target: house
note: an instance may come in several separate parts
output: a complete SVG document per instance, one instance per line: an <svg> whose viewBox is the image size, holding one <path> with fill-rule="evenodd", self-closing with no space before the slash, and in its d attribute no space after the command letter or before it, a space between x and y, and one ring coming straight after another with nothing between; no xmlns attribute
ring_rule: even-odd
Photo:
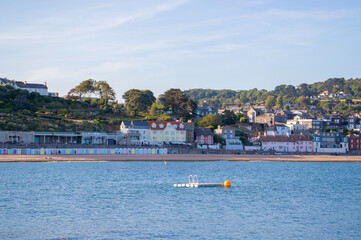
<svg viewBox="0 0 361 240"><path fill-rule="evenodd" d="M149 133L149 127L148 122L144 121L123 121L120 126L120 132L124 134L128 141L128 144L135 145L139 145L150 144Z"/></svg>
<svg viewBox="0 0 361 240"><path fill-rule="evenodd" d="M291 134L291 130L288 126L280 124L277 124L269 127L265 127L265 135L268 136L286 136Z"/></svg>
<svg viewBox="0 0 361 240"><path fill-rule="evenodd" d="M278 123L286 123L288 119L287 116L280 113L276 113L275 116L275 122Z"/></svg>
<svg viewBox="0 0 361 240"><path fill-rule="evenodd" d="M209 107L197 107L196 112L197 115L202 117L206 115L212 114L216 115L218 114L218 110L217 108Z"/></svg>
<svg viewBox="0 0 361 240"><path fill-rule="evenodd" d="M256 117L261 114L261 110L256 108L251 107L247 112L248 119L249 123L255 123L256 121Z"/></svg>
<svg viewBox="0 0 361 240"><path fill-rule="evenodd" d="M218 128L213 131L218 135L225 139L226 143L226 150L243 150L243 145L239 138L235 136L235 134L236 130L230 127L224 126L226 127L222 127L218 126Z"/></svg>
<svg viewBox="0 0 361 240"><path fill-rule="evenodd" d="M43 96L45 96L58 97L58 93L52 92L48 92L48 88L46 82L42 83L44 84L30 83L25 82L27 81L21 82L22 81L9 80L5 78L0 78L0 85L9 85L15 88L26 90L31 93L34 92L38 93Z"/></svg>
<svg viewBox="0 0 361 240"><path fill-rule="evenodd" d="M193 143L194 141L194 123L189 120L190 121L186 122L183 123L186 131L186 143Z"/></svg>
<svg viewBox="0 0 361 240"><path fill-rule="evenodd" d="M324 91L318 95L318 98L328 98L329 94L329 91Z"/></svg>
<svg viewBox="0 0 361 240"><path fill-rule="evenodd" d="M214 135L210 128L203 128L197 127L193 129L195 130L194 131L195 141L198 144L213 145L214 143Z"/></svg>
<svg viewBox="0 0 361 240"><path fill-rule="evenodd" d="M275 124L275 115L272 113L264 113L264 114L257 116L256 115L255 123L257 123L266 125L271 126Z"/></svg>
<svg viewBox="0 0 361 240"><path fill-rule="evenodd" d="M347 129L349 130L356 129L356 126L359 121L359 118L356 116L349 116L347 119Z"/></svg>
<svg viewBox="0 0 361 240"><path fill-rule="evenodd" d="M226 109L232 111L236 114L239 114L243 112L241 107L240 107L236 105L231 105L233 106L227 106Z"/></svg>
<svg viewBox="0 0 361 240"><path fill-rule="evenodd" d="M308 125L305 125L301 124L296 120L287 120L287 123L285 125L290 128L291 132L295 133L298 132L307 131L308 129Z"/></svg>
<svg viewBox="0 0 361 240"><path fill-rule="evenodd" d="M295 135L285 136L260 136L260 140L262 144L262 150L267 151L290 152L299 152L308 153L313 152L313 140L310 135L306 134L293 134Z"/></svg>
<svg viewBox="0 0 361 240"><path fill-rule="evenodd" d="M315 152L324 153L347 153L349 150L349 138L341 135L337 132L316 132L314 136L314 148Z"/></svg>
<svg viewBox="0 0 361 240"><path fill-rule="evenodd" d="M360 153L361 151L361 135L359 134L352 134L350 135L349 136L349 151L352 152L356 152Z"/></svg>
<svg viewBox="0 0 361 240"><path fill-rule="evenodd" d="M185 143L186 141L186 132L185 125L181 122L177 122L173 121L169 122L165 121L148 121L149 129L149 135L151 144L163 144L163 142L176 144L177 143Z"/></svg>
<svg viewBox="0 0 361 240"><path fill-rule="evenodd" d="M0 143L5 143L20 144L18 143L25 144L29 144L34 143L34 132L13 131L0 131Z"/></svg>

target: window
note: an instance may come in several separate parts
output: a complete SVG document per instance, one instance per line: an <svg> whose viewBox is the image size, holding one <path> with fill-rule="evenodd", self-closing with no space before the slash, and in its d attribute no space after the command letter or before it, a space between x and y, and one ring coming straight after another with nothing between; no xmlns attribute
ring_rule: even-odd
<svg viewBox="0 0 361 240"><path fill-rule="evenodd" d="M173 131L172 130L171 135L175 135L175 132Z"/></svg>
<svg viewBox="0 0 361 240"><path fill-rule="evenodd" d="M207 143L210 144L211 144L211 140L208 140Z"/></svg>
<svg viewBox="0 0 361 240"><path fill-rule="evenodd" d="M165 131L165 135L169 135L169 132L167 131Z"/></svg>
<svg viewBox="0 0 361 240"><path fill-rule="evenodd" d="M158 133L157 130L154 130L153 133L156 134Z"/></svg>
<svg viewBox="0 0 361 240"><path fill-rule="evenodd" d="M200 140L200 144L203 144L205 142L202 140Z"/></svg>
<svg viewBox="0 0 361 240"><path fill-rule="evenodd" d="M154 123L152 124L152 128L156 128L157 125Z"/></svg>
<svg viewBox="0 0 361 240"><path fill-rule="evenodd" d="M182 124L181 123L179 127L182 129L184 128L184 125Z"/></svg>
<svg viewBox="0 0 361 240"><path fill-rule="evenodd" d="M204 136L202 135L201 134L200 139L204 139Z"/></svg>
<svg viewBox="0 0 361 240"><path fill-rule="evenodd" d="M162 124L159 125L160 128L164 128L164 125Z"/></svg>

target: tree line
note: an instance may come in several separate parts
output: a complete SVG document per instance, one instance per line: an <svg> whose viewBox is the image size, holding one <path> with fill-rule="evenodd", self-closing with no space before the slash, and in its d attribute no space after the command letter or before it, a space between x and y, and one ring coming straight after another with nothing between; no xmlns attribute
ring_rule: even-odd
<svg viewBox="0 0 361 240"><path fill-rule="evenodd" d="M346 80L343 78L331 78L323 82L318 82L311 84L303 83L296 87L292 85L282 85L276 86L274 90L270 91L263 89L258 89L256 88L248 90L232 90L192 89L186 90L185 92L200 105L211 106L219 108L224 108L229 105L242 105L249 103L266 102L267 99L271 106L273 102L277 100L279 106L284 103L289 103L302 105L306 104L304 98L316 96L324 91L328 91L330 93L335 93L343 92L351 95L355 98L361 98L361 79L350 79Z"/></svg>

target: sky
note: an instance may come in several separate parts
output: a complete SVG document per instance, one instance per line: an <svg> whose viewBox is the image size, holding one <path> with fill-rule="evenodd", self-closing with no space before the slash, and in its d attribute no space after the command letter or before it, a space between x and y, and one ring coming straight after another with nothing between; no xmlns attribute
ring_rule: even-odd
<svg viewBox="0 0 361 240"><path fill-rule="evenodd" d="M123 92L133 88L152 90L156 97L172 87L184 90L198 88L244 90L255 88L271 90L281 84L295 84L321 82L333 77L357 78L361 76L361 1L357 0L167 0L75 0L0 0L0 77L35 83L47 83L50 92L59 92L61 97L82 81L90 78L107 81L115 90L118 100L122 101Z"/></svg>

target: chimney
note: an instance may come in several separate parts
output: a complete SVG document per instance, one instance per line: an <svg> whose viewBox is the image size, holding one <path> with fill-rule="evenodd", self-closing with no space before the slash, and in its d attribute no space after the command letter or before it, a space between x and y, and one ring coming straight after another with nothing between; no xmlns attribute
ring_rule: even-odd
<svg viewBox="0 0 361 240"><path fill-rule="evenodd" d="M47 86L47 82L42 83L46 86Z"/></svg>
<svg viewBox="0 0 361 240"><path fill-rule="evenodd" d="M24 81L24 84L27 84L27 81Z"/></svg>

